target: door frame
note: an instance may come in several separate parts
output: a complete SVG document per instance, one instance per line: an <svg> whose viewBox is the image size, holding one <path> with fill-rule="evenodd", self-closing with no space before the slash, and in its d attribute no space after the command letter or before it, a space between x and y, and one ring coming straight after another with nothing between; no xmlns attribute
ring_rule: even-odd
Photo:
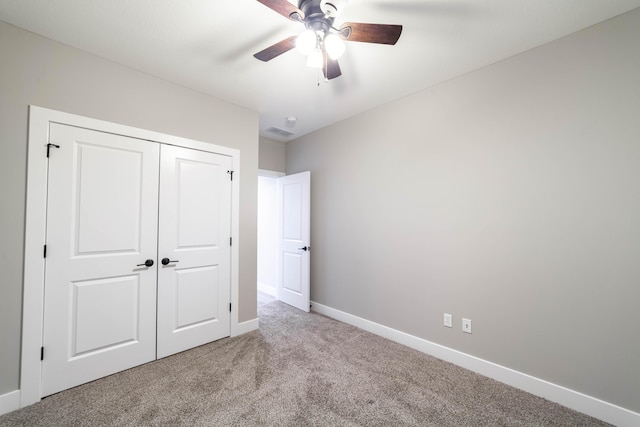
<svg viewBox="0 0 640 427"><path fill-rule="evenodd" d="M286 176L284 172L269 170L262 169L258 169L258 179L262 178L266 178L273 179L274 183L278 178ZM273 246L273 255L276 256L277 254L277 239L274 239ZM260 268L261 264L260 251L258 251L258 277L260 277ZM260 223L261 214L260 209L260 205L258 202L258 223ZM257 290L259 291L262 289L261 282L257 281ZM261 244L260 235L260 230L258 230L258 248ZM275 297L277 284L276 282L273 287L273 292ZM260 182L258 185L258 199L260 199ZM274 206L277 206L277 200L274 200L273 201ZM277 214L276 218L275 222L277 222ZM275 198L277 199L277 193ZM277 224L275 226L277 229ZM277 276L276 281L277 283Z"/></svg>
<svg viewBox="0 0 640 427"><path fill-rule="evenodd" d="M20 391L20 408L41 401L41 363L40 354L42 345L45 273L45 262L43 253L46 236L48 171L47 146L49 139L49 128L51 123L58 123L172 145L230 156L232 160L232 167L236 176L240 176L240 151L236 149L123 125L30 105L29 111L26 211L25 216L25 239L24 262ZM230 336L235 336L244 332L238 318L239 254L239 242L231 246L231 299L232 307L230 327ZM232 181L231 220L231 236L239 236L239 178Z"/></svg>

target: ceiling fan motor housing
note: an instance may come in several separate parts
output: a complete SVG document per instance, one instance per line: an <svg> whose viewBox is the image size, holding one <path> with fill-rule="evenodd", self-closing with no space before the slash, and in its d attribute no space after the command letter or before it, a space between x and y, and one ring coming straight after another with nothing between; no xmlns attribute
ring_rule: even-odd
<svg viewBox="0 0 640 427"><path fill-rule="evenodd" d="M327 15L322 9L321 4L321 0L300 0L298 8L302 11L305 17L304 21L307 28L317 31L321 31L327 34L333 25L334 18Z"/></svg>

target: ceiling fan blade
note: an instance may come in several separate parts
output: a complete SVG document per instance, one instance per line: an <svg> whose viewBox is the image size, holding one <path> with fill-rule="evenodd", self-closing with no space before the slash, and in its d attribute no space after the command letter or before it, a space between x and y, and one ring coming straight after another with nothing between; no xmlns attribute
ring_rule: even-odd
<svg viewBox="0 0 640 427"><path fill-rule="evenodd" d="M287 0L257 0L261 3L271 9L280 14L286 18L296 21L303 21L304 17L303 12Z"/></svg>
<svg viewBox="0 0 640 427"><path fill-rule="evenodd" d="M339 34L343 39L350 41L384 44L393 45L397 42L402 32L402 25L377 24L359 23L346 22L340 27Z"/></svg>
<svg viewBox="0 0 640 427"><path fill-rule="evenodd" d="M265 62L269 61L282 54L294 48L297 36L291 36L253 55L255 58Z"/></svg>
<svg viewBox="0 0 640 427"><path fill-rule="evenodd" d="M323 73L326 79L329 80L339 77L341 74L341 70L337 60L334 60L328 57L325 51L324 58Z"/></svg>

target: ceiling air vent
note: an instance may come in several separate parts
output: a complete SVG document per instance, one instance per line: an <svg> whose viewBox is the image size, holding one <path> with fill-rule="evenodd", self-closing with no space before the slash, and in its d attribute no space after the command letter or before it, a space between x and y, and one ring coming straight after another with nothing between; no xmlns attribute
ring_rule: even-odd
<svg viewBox="0 0 640 427"><path fill-rule="evenodd" d="M293 132L286 130L273 126L265 130L268 132L276 134L282 137L288 138L294 135L294 132Z"/></svg>

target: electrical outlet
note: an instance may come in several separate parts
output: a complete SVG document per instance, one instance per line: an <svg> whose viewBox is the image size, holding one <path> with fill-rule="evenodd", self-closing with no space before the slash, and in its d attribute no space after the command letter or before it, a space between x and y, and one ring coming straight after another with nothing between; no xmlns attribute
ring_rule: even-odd
<svg viewBox="0 0 640 427"><path fill-rule="evenodd" d="M447 313L444 313L444 326L447 327L451 328L452 326L452 315Z"/></svg>
<svg viewBox="0 0 640 427"><path fill-rule="evenodd" d="M470 334L472 333L471 326L471 320L469 319L463 318L462 321L462 331Z"/></svg>

